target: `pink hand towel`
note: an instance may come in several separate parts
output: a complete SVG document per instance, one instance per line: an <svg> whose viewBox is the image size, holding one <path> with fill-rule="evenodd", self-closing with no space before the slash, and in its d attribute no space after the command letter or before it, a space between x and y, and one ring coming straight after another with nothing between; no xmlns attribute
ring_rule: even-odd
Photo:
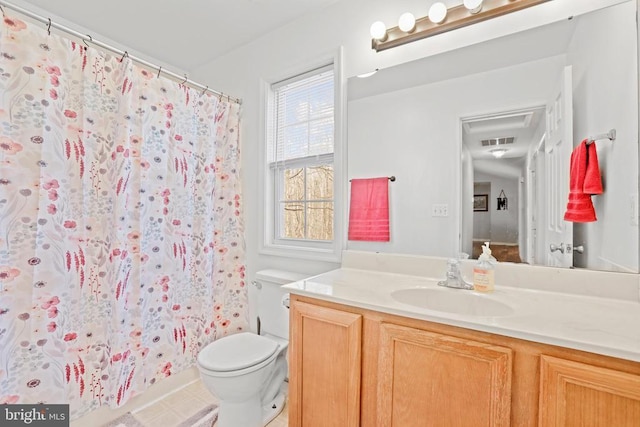
<svg viewBox="0 0 640 427"><path fill-rule="evenodd" d="M353 179L351 182L351 193L349 217L349 222L348 239L362 241L390 241L389 224L388 177L382 177L381 178L361 179Z"/></svg>
<svg viewBox="0 0 640 427"><path fill-rule="evenodd" d="M597 220L594 207L590 196L596 194L601 194L603 190L598 161L595 143L587 145L587 140L585 139L572 151L570 166L570 187L569 198L566 211L564 217L565 221L578 222L592 222Z"/></svg>

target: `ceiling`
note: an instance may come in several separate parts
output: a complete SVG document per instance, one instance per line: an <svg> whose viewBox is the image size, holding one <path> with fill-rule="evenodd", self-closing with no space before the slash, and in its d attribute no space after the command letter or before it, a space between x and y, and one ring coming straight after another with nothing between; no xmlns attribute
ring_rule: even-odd
<svg viewBox="0 0 640 427"><path fill-rule="evenodd" d="M521 175L522 166L532 145L539 144L540 140L534 138L537 129L544 117L545 108L543 106L536 108L510 112L475 118L466 119L462 121L463 143L469 151L470 155L474 160L474 170L493 175L516 178ZM482 141L513 136L513 142L509 144L483 146ZM508 149L506 153L499 159L494 158L490 151L498 148Z"/></svg>
<svg viewBox="0 0 640 427"><path fill-rule="evenodd" d="M50 13L54 18L58 17L68 21L67 25L75 24L113 41L120 50L129 50L147 59L156 60L182 71L190 71L303 15L316 11L338 0L182 0L178 1L130 0L89 1L84 0L10 0L15 4L36 13Z"/></svg>

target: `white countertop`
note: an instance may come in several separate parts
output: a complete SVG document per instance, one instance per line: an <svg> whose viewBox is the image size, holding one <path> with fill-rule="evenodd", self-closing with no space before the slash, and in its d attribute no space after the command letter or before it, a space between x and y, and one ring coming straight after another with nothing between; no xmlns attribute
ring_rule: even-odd
<svg viewBox="0 0 640 427"><path fill-rule="evenodd" d="M555 345L640 362L640 302L514 287L496 286L495 292L480 297L502 302L514 310L511 314L495 317L453 313L432 310L398 302L390 295L394 291L411 288L430 288L458 294L475 293L475 291L450 289L436 285L439 279L412 275L347 268L342 268L283 286L289 292L333 302L387 313L507 336L537 342Z"/></svg>

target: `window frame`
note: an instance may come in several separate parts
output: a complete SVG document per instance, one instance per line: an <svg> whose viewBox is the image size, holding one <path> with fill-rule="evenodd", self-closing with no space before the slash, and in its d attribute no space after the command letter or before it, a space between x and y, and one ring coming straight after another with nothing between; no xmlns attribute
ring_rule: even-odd
<svg viewBox="0 0 640 427"><path fill-rule="evenodd" d="M307 213L306 208L309 203L314 203L331 202L334 207L333 233L335 238L335 193L333 198L329 199L309 199L306 194L306 173L305 176L305 198L298 200L285 200L284 191L284 186L276 185L276 182L284 182L284 174L287 169L301 169L330 164L334 170L334 155L333 153L316 156L311 156L300 158L278 165L276 161L269 165L270 172L274 181L274 198L273 202L274 218L274 234L273 241L280 245L286 245L290 244L299 245L295 242L302 242L321 247L330 245L333 241L304 238L277 237L283 235L284 216L279 216L281 205L287 203L299 203L305 206L304 216L305 218L305 232L307 227Z"/></svg>
<svg viewBox="0 0 640 427"><path fill-rule="evenodd" d="M346 218L344 196L346 192L345 177L345 131L344 127L345 95L345 82L342 69L342 48L336 53L325 57L323 61L301 67L272 79L262 81L263 107L261 112L262 130L260 158L262 185L262 211L265 215L260 222L261 239L258 252L262 254L306 259L322 261L339 262L345 241L344 226ZM321 164L331 156L333 160L333 206L334 210L333 227L333 241L324 241L305 239L279 238L277 222L281 218L276 213L281 199L275 181L275 165L270 166L267 156L267 146L273 139L275 133L274 124L274 95L273 86L280 82L321 70L333 63L334 83L334 153L310 157L311 161L307 163L302 160L287 161L285 166Z"/></svg>

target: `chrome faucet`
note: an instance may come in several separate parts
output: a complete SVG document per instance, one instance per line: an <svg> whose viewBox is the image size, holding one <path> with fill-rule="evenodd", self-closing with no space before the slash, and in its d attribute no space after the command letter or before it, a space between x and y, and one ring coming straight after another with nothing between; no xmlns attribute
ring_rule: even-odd
<svg viewBox="0 0 640 427"><path fill-rule="evenodd" d="M474 288L472 284L467 282L463 279L462 274L460 270L460 260L458 259L452 258L447 261L447 266L446 279L438 282L438 285L441 286L450 288L471 290Z"/></svg>

